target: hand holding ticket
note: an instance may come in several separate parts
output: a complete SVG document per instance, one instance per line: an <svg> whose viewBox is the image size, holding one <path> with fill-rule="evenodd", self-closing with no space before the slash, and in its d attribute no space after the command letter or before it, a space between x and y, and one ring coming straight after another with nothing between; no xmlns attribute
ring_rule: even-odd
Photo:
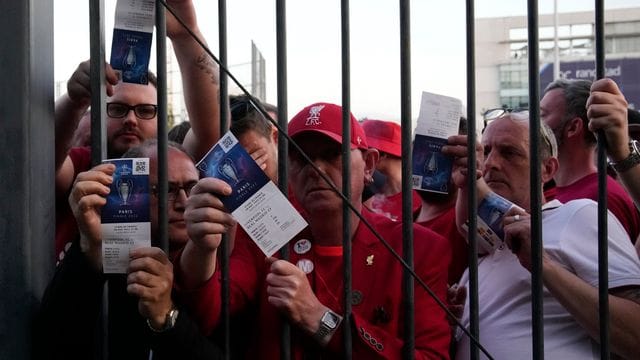
<svg viewBox="0 0 640 360"><path fill-rule="evenodd" d="M415 133L412 157L412 174L413 188L438 193L449 193L449 187L453 163L453 159L441 152L442 147L447 144L447 137L458 134L462 105L460 99L429 93L423 91L421 106Z"/></svg>
<svg viewBox="0 0 640 360"><path fill-rule="evenodd" d="M512 208L517 206L493 192L489 192L487 196L480 201L477 212L477 234L476 238L478 242L479 249L484 253L491 253L501 246L504 242L503 220L506 213ZM468 221L463 227L468 231Z"/></svg>
<svg viewBox="0 0 640 360"><path fill-rule="evenodd" d="M205 156L196 166L202 177L212 177L222 180L228 184L232 190L230 195L221 197L222 202L227 210L263 252L267 256L271 256L297 234L308 225L305 221L276 186L265 174L240 144L232 133L228 132L220 140Z"/></svg>
<svg viewBox="0 0 640 360"><path fill-rule="evenodd" d="M106 160L105 163L111 163L116 166L106 203L102 209L101 219L102 225L102 246L103 268L104 273L126 273L129 262L129 253L130 249L151 245L150 211L149 192L149 158L127 158Z"/></svg>

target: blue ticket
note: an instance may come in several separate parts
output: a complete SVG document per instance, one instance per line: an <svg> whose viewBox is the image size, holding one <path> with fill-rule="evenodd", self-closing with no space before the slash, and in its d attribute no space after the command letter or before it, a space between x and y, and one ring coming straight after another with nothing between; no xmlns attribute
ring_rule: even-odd
<svg viewBox="0 0 640 360"><path fill-rule="evenodd" d="M412 180L414 189L440 193L449 193L451 185L450 181L453 165L453 159L441 152L442 147L447 144L448 137L458 133L462 105L459 99L423 91L421 101L420 111L416 125L412 157Z"/></svg>
<svg viewBox="0 0 640 360"><path fill-rule="evenodd" d="M142 84L148 84L148 71L152 38L152 33L149 33L118 29L114 29L110 63L114 70L119 71L123 82Z"/></svg>
<svg viewBox="0 0 640 360"><path fill-rule="evenodd" d="M106 203L101 210L102 236L103 269L104 273L126 273L128 263L129 251L137 247L150 246L150 209L149 186L149 159L145 158L106 159L104 163L111 163L116 166Z"/></svg>
<svg viewBox="0 0 640 360"><path fill-rule="evenodd" d="M477 238L479 247L483 253L491 253L501 246L504 242L503 220L506 213L515 205L501 196L491 192L479 203L477 214Z"/></svg>
<svg viewBox="0 0 640 360"><path fill-rule="evenodd" d="M448 193L451 189L449 188L451 183L450 181L453 164L453 159L445 155L441 152L442 147L447 144L447 139L421 135L416 134L413 147L412 160L412 171L413 189L424 190L440 193Z"/></svg>
<svg viewBox="0 0 640 360"><path fill-rule="evenodd" d="M231 132L227 132L196 166L200 173L201 177L213 177L223 180L232 187L232 194L220 198L225 207L262 251L267 256L271 256L304 228L307 224L274 183L270 180L236 139Z"/></svg>
<svg viewBox="0 0 640 360"><path fill-rule="evenodd" d="M110 61L112 67L119 75L124 82L142 84L148 84L148 71L153 30L155 23L155 14L156 6L154 0L118 0L116 4L116 11Z"/></svg>

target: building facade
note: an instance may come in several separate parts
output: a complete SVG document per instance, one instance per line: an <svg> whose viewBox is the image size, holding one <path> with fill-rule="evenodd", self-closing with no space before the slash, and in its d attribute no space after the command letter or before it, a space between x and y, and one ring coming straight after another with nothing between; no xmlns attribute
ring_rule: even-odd
<svg viewBox="0 0 640 360"><path fill-rule="evenodd" d="M517 108L528 107L528 69L527 18L525 16L513 17L476 19L477 108L480 113L492 108L500 107ZM608 10L605 15L605 75L615 80L620 86L632 108L640 108L640 7L632 8ZM593 12L558 13L557 43L560 66L560 76L569 79L595 79L595 17ZM555 42L554 27L554 15L540 15L539 42L540 78L541 91L554 79Z"/></svg>

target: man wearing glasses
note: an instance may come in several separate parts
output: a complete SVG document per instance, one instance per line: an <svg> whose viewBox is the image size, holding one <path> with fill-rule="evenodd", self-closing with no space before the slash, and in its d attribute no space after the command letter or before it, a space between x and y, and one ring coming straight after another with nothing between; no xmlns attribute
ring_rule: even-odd
<svg viewBox="0 0 640 360"><path fill-rule="evenodd" d="M109 323L108 350L110 359L149 359L149 349L153 350L153 359L220 359L219 349L200 334L196 326L172 299L173 269L171 261L188 240L184 216L186 200L199 177L193 161L179 144L168 143L168 219L169 255L154 246L131 250L127 276L111 276L109 286ZM70 194L69 201L81 233L80 240L73 243L59 267L44 296L36 328L37 349L43 357L55 359L85 359L96 358L100 348L99 324L103 284L106 278L102 271L102 242L100 212L106 201L104 196L110 185L114 168L113 164L101 164L78 175ZM125 153L123 157L148 157L150 169L149 180L152 195L149 202L152 239L158 235L158 213L157 140L148 140Z"/></svg>
<svg viewBox="0 0 640 360"><path fill-rule="evenodd" d="M188 153L195 158L200 158L220 137L219 121L218 80L218 69L210 58L171 14L167 13L167 35L171 40L181 71L186 105L192 126L192 132L188 134L183 144ZM60 261L64 248L70 246L66 242L75 239L77 232L76 225L65 199L77 174L82 171L88 170L90 166L90 148L77 148L69 149L71 139L80 119L87 109L91 102L89 60L80 64L67 83L68 93L62 96L56 103L55 115L56 127L56 192L59 204L56 210L56 253ZM106 125L107 151L110 158L118 158L132 147L139 145L146 139L155 138L157 134L157 96L155 76L149 76L149 85L141 85L119 82L114 70L107 64L105 71L107 83L107 114ZM194 7L191 1L169 0L168 3L195 33L199 38L203 39L198 28Z"/></svg>

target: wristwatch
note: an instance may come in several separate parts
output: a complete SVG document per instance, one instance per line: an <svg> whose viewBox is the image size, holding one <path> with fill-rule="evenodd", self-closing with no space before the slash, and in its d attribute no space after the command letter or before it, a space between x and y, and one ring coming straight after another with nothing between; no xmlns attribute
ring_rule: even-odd
<svg viewBox="0 0 640 360"><path fill-rule="evenodd" d="M629 143L629 147L630 153L628 157L624 159L617 162L610 162L610 165L614 168L616 172L621 173L626 171L632 168L640 163L640 154L639 145L637 140L631 140Z"/></svg>
<svg viewBox="0 0 640 360"><path fill-rule="evenodd" d="M320 320L319 327L314 336L315 339L322 344L327 344L331 337L342 321L342 317L336 313L328 309L323 315Z"/></svg>
<svg viewBox="0 0 640 360"><path fill-rule="evenodd" d="M146 320L148 326L153 332L158 333L166 332L174 327L178 317L179 312L177 308L173 308L166 314L164 326L160 329L157 329L153 327L149 319Z"/></svg>

